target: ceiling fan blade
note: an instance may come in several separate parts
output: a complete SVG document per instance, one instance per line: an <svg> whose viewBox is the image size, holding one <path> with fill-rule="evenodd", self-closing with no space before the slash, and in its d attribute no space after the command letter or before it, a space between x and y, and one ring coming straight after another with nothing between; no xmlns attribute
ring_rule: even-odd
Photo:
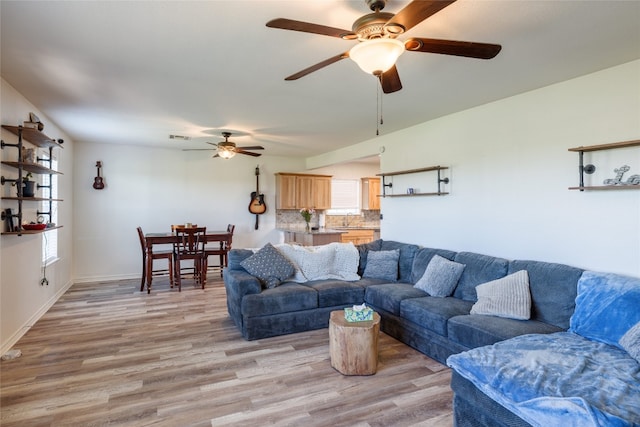
<svg viewBox="0 0 640 427"><path fill-rule="evenodd" d="M236 147L236 149L247 150L262 150L265 148L261 146L243 146L241 147Z"/></svg>
<svg viewBox="0 0 640 427"><path fill-rule="evenodd" d="M401 26L405 32L409 30L429 17L433 15L457 0L434 0L430 1L418 0L414 0L401 10L385 24L385 27Z"/></svg>
<svg viewBox="0 0 640 427"><path fill-rule="evenodd" d="M501 51L501 45L483 43L460 41L423 38L411 38L405 41L405 48L409 51L413 51L451 55L469 57L483 59L490 59L496 56Z"/></svg>
<svg viewBox="0 0 640 427"><path fill-rule="evenodd" d="M345 58L348 58L349 56L348 52L344 52L331 58L329 58L321 62L311 66L292 75L285 78L286 81L296 80L318 70L334 63Z"/></svg>
<svg viewBox="0 0 640 427"><path fill-rule="evenodd" d="M346 39L353 39L357 38L357 35L351 31L327 26L300 21L282 18L278 18L267 22L266 27L297 31L322 35Z"/></svg>
<svg viewBox="0 0 640 427"><path fill-rule="evenodd" d="M216 143L212 143L207 141L204 143L217 147L217 144Z"/></svg>
<svg viewBox="0 0 640 427"><path fill-rule="evenodd" d="M245 151L241 149L237 149L234 151L238 154L242 154L251 156L256 157L258 157L262 155L261 153L255 153L247 151Z"/></svg>
<svg viewBox="0 0 640 427"><path fill-rule="evenodd" d="M395 65L378 77L379 79L384 93L392 93L398 91L402 89L402 85L400 79L396 66Z"/></svg>

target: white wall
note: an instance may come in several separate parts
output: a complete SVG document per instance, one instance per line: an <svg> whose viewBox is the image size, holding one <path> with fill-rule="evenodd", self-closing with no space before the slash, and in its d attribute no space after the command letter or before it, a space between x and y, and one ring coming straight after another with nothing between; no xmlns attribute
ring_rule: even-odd
<svg viewBox="0 0 640 427"><path fill-rule="evenodd" d="M64 149L54 149L54 154L58 159L58 170L64 174L59 177L59 197L63 199L58 208L59 223L64 227L58 230L59 252L59 260L46 267L46 277L50 283L47 287L39 285L43 275L41 259L42 241L46 234L26 235L4 235L0 237L0 354L4 354L63 293L72 283L72 242L71 238L73 231L72 216L73 196L71 188L74 177L72 170L74 151L74 143L10 85L2 79L0 90L0 120L1 124L18 125L29 118L29 112L33 112L45 123L44 133L50 137L64 139ZM39 202L23 202L24 220L35 220ZM2 150L2 161L17 161L17 149L7 147ZM2 165L2 175L9 178L17 178L17 169ZM17 137L6 130L2 130L2 140L8 143L17 143ZM1 190L3 196L15 196L15 188L6 183ZM1 209L10 208L17 212L17 201L2 200Z"/></svg>
<svg viewBox="0 0 640 427"><path fill-rule="evenodd" d="M75 218L74 251L75 266L74 277L76 282L139 277L141 269L141 253L136 227L140 225L145 232L169 232L171 225L189 222L205 226L211 230L224 230L229 223L236 224L233 247L259 247L268 242L278 242L282 236L275 229L275 172L304 170L304 161L265 155L259 158L239 155L230 160L214 159L211 152L186 152L178 150L122 145L108 145L80 142L76 147L74 220ZM248 211L251 192L256 190L255 168L260 165L260 191L265 194L267 212L259 217L259 229L255 231L255 216ZM96 161L101 161L105 187L102 191L93 189Z"/></svg>
<svg viewBox="0 0 640 427"><path fill-rule="evenodd" d="M383 220L380 227L384 238L461 251L471 251L514 259L530 259L564 263L583 268L640 276L640 190L569 192L568 187L578 185L578 155L567 148L640 139L640 60L627 64L437 119L370 142L387 147L381 161L382 171L389 172L438 165L451 167L444 175L451 178L450 195L441 197L388 198L382 199ZM640 147L584 154L585 160L597 166L597 172L587 178L596 185L615 175L613 169L625 164L632 168L627 175L640 174ZM408 186L435 189L435 174L396 177L394 191L402 193Z"/></svg>

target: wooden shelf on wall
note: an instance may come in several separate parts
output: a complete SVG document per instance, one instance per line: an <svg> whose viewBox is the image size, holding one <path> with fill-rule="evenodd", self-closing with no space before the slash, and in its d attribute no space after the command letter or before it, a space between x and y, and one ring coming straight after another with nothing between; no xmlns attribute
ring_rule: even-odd
<svg viewBox="0 0 640 427"><path fill-rule="evenodd" d="M63 146L43 133L36 129L27 128L20 126L2 125L2 128L7 130L16 135L19 136L36 146L44 148L51 147L59 148L63 148Z"/></svg>
<svg viewBox="0 0 640 427"><path fill-rule="evenodd" d="M585 152L590 152L623 148L636 147L640 146L640 140L630 140L621 142L569 148L568 151L573 152L577 152L579 155L579 160L580 182L578 186L570 187L567 189L572 190L586 191L584 190L628 190L626 189L636 190L640 189L640 185L628 184L588 186L584 186L584 173L592 173L595 168L589 172L586 171L586 167L584 165L584 159L583 157Z"/></svg>
<svg viewBox="0 0 640 427"><path fill-rule="evenodd" d="M446 178L442 179L439 171L448 169L448 167L436 166L392 172L382 173L376 175L382 177L382 194L377 197L404 197L427 196L436 196L447 195L450 193L441 191L441 184L448 184L450 179ZM386 187L392 188L393 183L386 183L385 178L391 176L421 173L424 172L431 172L436 170L437 174L436 182L438 191L436 192L429 192L417 193L413 192L408 194L386 194Z"/></svg>
<svg viewBox="0 0 640 427"><path fill-rule="evenodd" d="M26 230L7 232L2 232L1 235L18 235L35 234L39 234L44 233L51 230L62 228L64 226L53 226L55 227L51 227L41 230Z"/></svg>

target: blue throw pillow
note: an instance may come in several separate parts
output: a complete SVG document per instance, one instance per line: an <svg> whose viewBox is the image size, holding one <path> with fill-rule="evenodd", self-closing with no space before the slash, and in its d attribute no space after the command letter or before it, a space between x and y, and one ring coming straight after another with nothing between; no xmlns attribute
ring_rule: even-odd
<svg viewBox="0 0 640 427"><path fill-rule="evenodd" d="M463 272L465 265L447 259L438 255L434 255L430 261L423 275L414 286L414 287L424 291L430 295L436 297L446 297L451 296Z"/></svg>
<svg viewBox="0 0 640 427"><path fill-rule="evenodd" d="M385 280L392 282L396 282L398 277L398 263L400 251L398 248L393 250L385 251L369 251L367 254L367 259L363 277L368 278L373 278Z"/></svg>
<svg viewBox="0 0 640 427"><path fill-rule="evenodd" d="M578 282L576 308L570 320L570 331L592 340L602 342L622 348L619 341L630 329L640 321L640 279L611 273L600 273L589 271L585 271Z"/></svg>
<svg viewBox="0 0 640 427"><path fill-rule="evenodd" d="M277 286L283 281L293 275L295 271L294 267L288 259L276 248L268 242L265 246L252 255L241 262L240 265L252 275L258 278L264 284L266 288L273 288Z"/></svg>

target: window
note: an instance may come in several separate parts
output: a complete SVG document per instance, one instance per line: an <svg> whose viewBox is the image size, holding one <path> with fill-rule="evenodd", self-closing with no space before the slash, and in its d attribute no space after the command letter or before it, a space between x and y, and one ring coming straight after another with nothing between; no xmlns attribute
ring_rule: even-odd
<svg viewBox="0 0 640 427"><path fill-rule="evenodd" d="M46 265L54 261L58 258L58 229L43 233L42 248L42 262ZM54 174L52 175L41 175L42 179L41 185L43 198L58 198L58 176ZM57 224L58 222L58 202L52 201L49 207L49 201L42 201L40 212L45 213L50 213L50 215L42 214L46 221ZM50 167L52 169L57 170L58 164L56 159L52 157Z"/></svg>
<svg viewBox="0 0 640 427"><path fill-rule="evenodd" d="M332 207L326 213L330 215L335 215L360 214L360 181L351 179L332 179L331 195Z"/></svg>

